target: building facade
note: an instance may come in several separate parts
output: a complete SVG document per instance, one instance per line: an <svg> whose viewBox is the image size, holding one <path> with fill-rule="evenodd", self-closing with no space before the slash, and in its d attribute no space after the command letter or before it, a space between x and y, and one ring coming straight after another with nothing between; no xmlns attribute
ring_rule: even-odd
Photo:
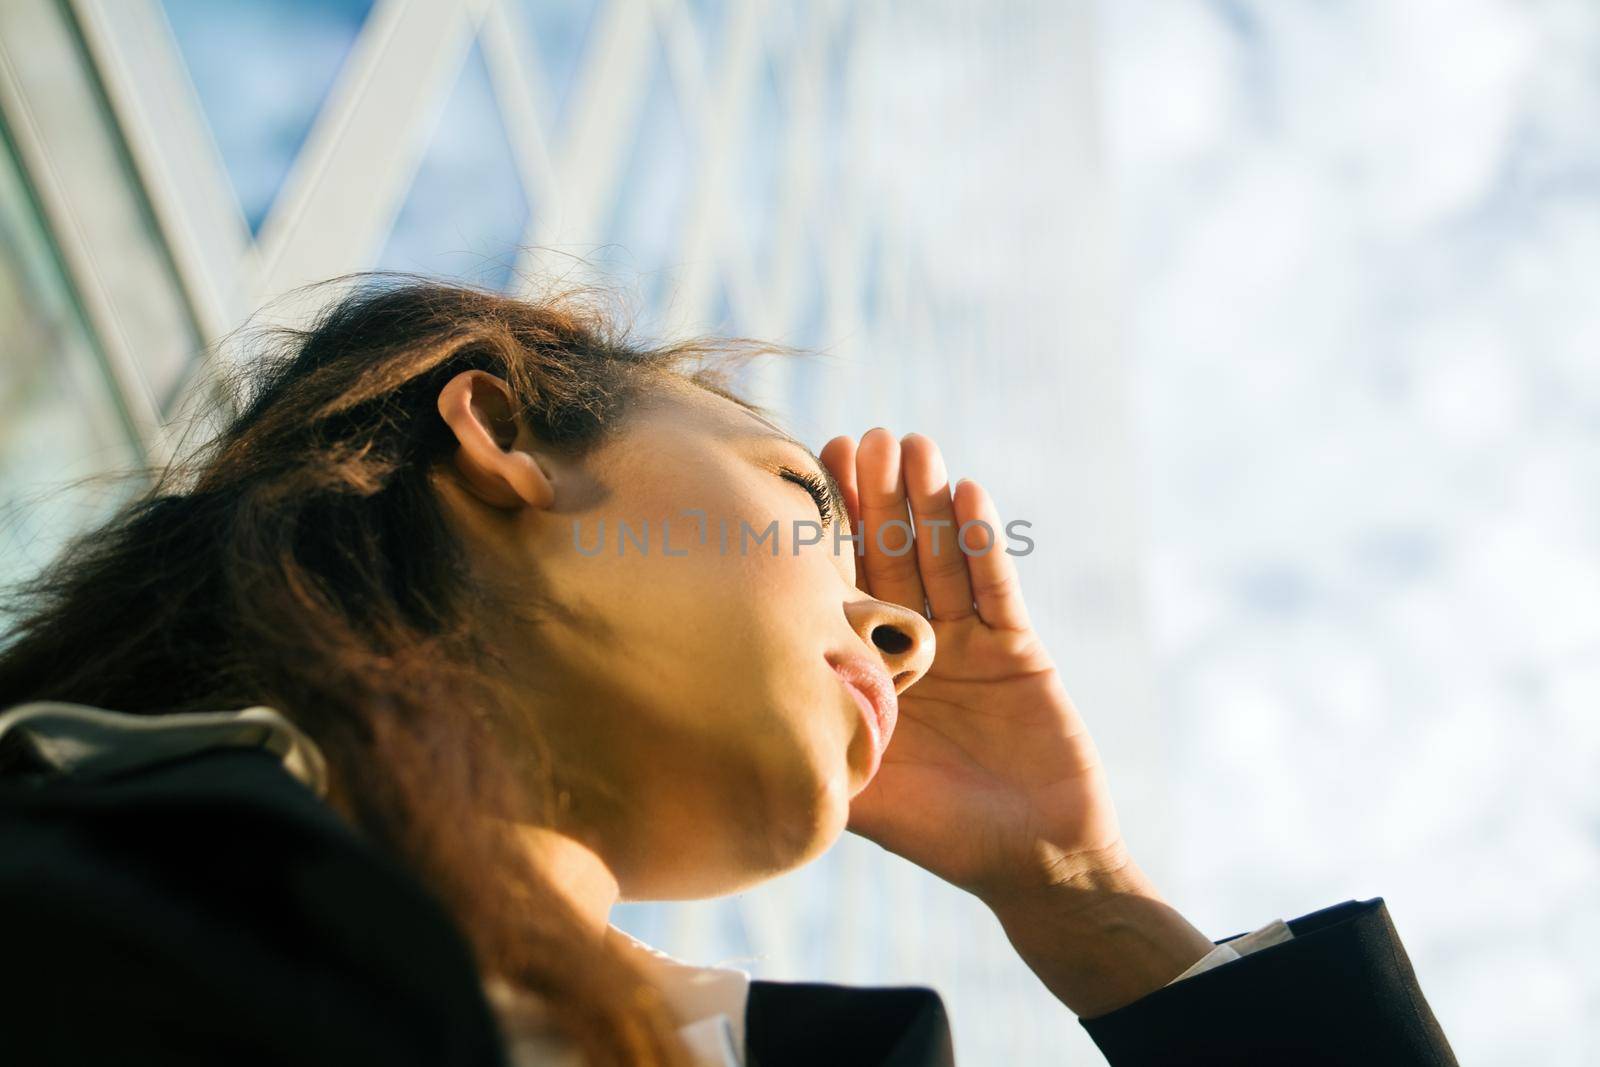
<svg viewBox="0 0 1600 1067"><path fill-rule="evenodd" d="M1161 868L1159 764L1138 595L1139 547L1106 232L1107 203L1096 124L1094 27L1087 2L970 4L647 0L7 0L0 10L0 495L5 581L31 572L67 537L142 482L80 480L167 460L225 410L218 386L240 356L228 338L245 321L297 321L330 293L306 284L368 269L416 270L526 294L553 284L604 283L642 333L665 338L710 331L770 339L814 354L753 367L744 386L811 443L878 425L938 437L957 473L983 478L1008 516L1031 521L1039 550L1022 563L1034 613L1084 705L1117 710L1095 724L1128 824L1142 827L1147 867ZM1019 963L982 905L870 844L849 836L818 863L755 891L712 902L622 906L617 922L668 951L702 962L734 962L761 977L936 985L949 1003L964 1063L1060 1063L1094 1055L1070 1016Z"/></svg>

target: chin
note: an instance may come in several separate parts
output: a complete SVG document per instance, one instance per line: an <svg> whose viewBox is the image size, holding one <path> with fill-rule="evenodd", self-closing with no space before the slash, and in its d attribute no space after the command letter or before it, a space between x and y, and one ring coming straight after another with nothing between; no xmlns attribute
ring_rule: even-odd
<svg viewBox="0 0 1600 1067"><path fill-rule="evenodd" d="M626 900L679 900L712 898L747 890L811 862L828 849L845 830L849 808L849 775L843 767L835 776L811 780L807 787L784 790L781 797L766 791L766 804L750 804L748 798L700 821L701 831L656 842L654 850L660 861L621 879Z"/></svg>
<svg viewBox="0 0 1600 1067"><path fill-rule="evenodd" d="M763 836L765 864L773 876L803 866L824 853L844 832L849 813L850 779L848 768L842 763L830 774L814 776L806 790L797 790L790 801L778 810L769 812L768 825Z"/></svg>

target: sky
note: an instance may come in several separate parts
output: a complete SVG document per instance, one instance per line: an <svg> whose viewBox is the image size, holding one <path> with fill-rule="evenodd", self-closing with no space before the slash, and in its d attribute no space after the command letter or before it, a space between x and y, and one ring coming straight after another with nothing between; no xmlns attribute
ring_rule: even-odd
<svg viewBox="0 0 1600 1067"><path fill-rule="evenodd" d="M1215 937L1351 897L1384 896L1437 1014L1466 1062L1587 1064L1600 1048L1600 847L1600 713L1600 219L1600 6L1558 2L1258 3L1125 1L1103 5L1104 103L1148 546L1146 595L1162 717L1180 754L1170 766L1182 800L1173 896Z"/></svg>

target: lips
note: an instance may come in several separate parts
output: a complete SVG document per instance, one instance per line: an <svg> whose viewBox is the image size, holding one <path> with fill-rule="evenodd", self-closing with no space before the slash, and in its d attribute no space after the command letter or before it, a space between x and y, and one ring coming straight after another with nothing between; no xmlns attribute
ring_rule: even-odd
<svg viewBox="0 0 1600 1067"><path fill-rule="evenodd" d="M864 656L829 656L828 661L857 702L870 731L872 740L872 757L867 780L875 775L894 729L898 708L895 690L887 672L878 664Z"/></svg>

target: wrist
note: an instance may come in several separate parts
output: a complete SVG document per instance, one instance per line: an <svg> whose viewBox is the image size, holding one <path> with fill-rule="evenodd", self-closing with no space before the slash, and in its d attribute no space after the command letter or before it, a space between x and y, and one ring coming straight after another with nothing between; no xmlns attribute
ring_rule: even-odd
<svg viewBox="0 0 1600 1067"><path fill-rule="evenodd" d="M1129 1004L1168 983L1213 949L1213 943L1161 897L1143 871L1120 848L1093 863L1086 863L1069 877L1031 890L1012 892L985 900L1021 957L1059 1000L1080 1017L1098 1016Z"/></svg>

